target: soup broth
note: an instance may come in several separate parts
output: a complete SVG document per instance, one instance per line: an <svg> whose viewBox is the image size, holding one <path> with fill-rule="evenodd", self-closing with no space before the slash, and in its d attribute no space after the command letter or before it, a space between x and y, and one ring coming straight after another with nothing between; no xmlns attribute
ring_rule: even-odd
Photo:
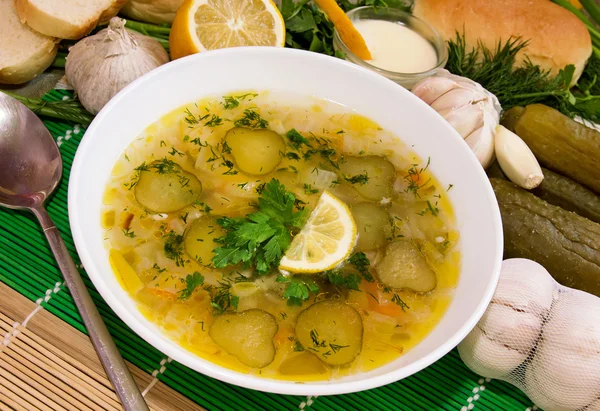
<svg viewBox="0 0 600 411"><path fill-rule="evenodd" d="M326 380L373 369L396 359L420 342L440 320L453 296L459 273L458 235L447 191L428 169L433 159L421 160L400 139L371 120L326 100L264 92L240 92L229 96L205 99L177 109L153 123L130 144L114 167L104 195L101 219L111 265L119 282L137 303L141 313L174 341L199 356L224 367L269 378L299 381ZM304 232L316 209L327 197L340 213L331 218L331 226L356 227L356 239L340 263L319 272L304 271L302 262L284 271L279 260L292 254L299 234ZM305 257L318 261L329 239L313 235L315 252L305 252Z"/></svg>

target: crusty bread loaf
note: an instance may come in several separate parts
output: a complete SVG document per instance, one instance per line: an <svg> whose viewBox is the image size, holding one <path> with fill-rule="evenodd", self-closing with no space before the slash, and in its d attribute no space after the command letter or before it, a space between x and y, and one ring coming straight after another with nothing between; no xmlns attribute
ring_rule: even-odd
<svg viewBox="0 0 600 411"><path fill-rule="evenodd" d="M9 84L18 84L26 82L37 76L50 66L56 55L58 47L58 40L36 32L26 25L20 22L14 6L14 0L0 0L0 83Z"/></svg>
<svg viewBox="0 0 600 411"><path fill-rule="evenodd" d="M129 0L125 6L121 10L121 14L132 19L147 22L158 24L165 23L172 23L176 12L179 6L182 4L183 0Z"/></svg>
<svg viewBox="0 0 600 411"><path fill-rule="evenodd" d="M53 37L76 40L81 38L87 34L99 24L104 24L118 13L127 0L64 0L60 1L46 0L14 0L21 21L28 24L33 29L43 34Z"/></svg>
<svg viewBox="0 0 600 411"><path fill-rule="evenodd" d="M535 64L556 74L561 69L570 64L575 65L576 71L573 83L579 78L592 51L590 35L585 25L572 13L548 0L415 0L413 13L434 27L445 40L456 38L456 31L464 32L468 48L475 46L479 38L489 49L495 49L499 40L506 41L511 36L520 37L524 40L530 40L529 44L519 55L519 61L523 62L526 56Z"/></svg>

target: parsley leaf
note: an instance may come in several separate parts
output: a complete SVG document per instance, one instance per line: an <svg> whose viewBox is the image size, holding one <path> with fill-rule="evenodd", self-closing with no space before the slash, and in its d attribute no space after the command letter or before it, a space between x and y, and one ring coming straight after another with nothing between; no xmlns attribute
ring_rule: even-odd
<svg viewBox="0 0 600 411"><path fill-rule="evenodd" d="M307 281L297 278L290 278L282 276L278 276L277 282L289 283L283 295L283 298L288 300L288 305L293 306L301 306L303 302L309 299L311 293L315 295L319 292L320 288L314 281Z"/></svg>
<svg viewBox="0 0 600 411"><path fill-rule="evenodd" d="M301 228L307 216L307 211L294 211L296 199L294 195L286 190L284 186L276 179L272 179L262 190L259 198L257 211L241 218L221 217L216 222L227 231L226 235L214 240L221 245L214 250L213 263L216 268L220 268L241 263L246 267L255 267L259 274L265 274L278 264L280 259L291 243L291 230Z"/></svg>
<svg viewBox="0 0 600 411"><path fill-rule="evenodd" d="M349 274L345 275L338 271L329 271L327 274L327 278L331 284L339 286L344 286L350 289L358 291L361 280L360 276L356 274Z"/></svg>
<svg viewBox="0 0 600 411"><path fill-rule="evenodd" d="M193 293L197 287L202 286L204 282L204 277L198 272L194 272L193 274L187 275L185 281L186 287L179 291L178 300L185 300L189 298Z"/></svg>

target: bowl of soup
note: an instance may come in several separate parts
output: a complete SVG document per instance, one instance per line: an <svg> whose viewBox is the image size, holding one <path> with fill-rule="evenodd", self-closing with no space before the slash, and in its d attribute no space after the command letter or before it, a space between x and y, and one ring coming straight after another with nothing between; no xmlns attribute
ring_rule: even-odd
<svg viewBox="0 0 600 411"><path fill-rule="evenodd" d="M115 96L96 117L83 138L73 163L69 185L69 215L75 244L88 275L111 308L136 333L171 358L210 377L252 389L284 394L321 395L357 392L397 381L423 369L450 351L478 322L491 298L497 282L502 255L502 235L499 210L486 175L464 141L437 113L405 89L384 77L340 59L297 50L255 47L206 52L171 62L141 77Z"/></svg>

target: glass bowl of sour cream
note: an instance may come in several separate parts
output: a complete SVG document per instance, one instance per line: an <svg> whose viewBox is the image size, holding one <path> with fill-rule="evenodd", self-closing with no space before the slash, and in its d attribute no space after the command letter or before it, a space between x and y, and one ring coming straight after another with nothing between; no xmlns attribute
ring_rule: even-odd
<svg viewBox="0 0 600 411"><path fill-rule="evenodd" d="M333 45L337 54L342 54L345 59L383 75L410 90L415 84L424 78L435 74L437 70L444 67L448 57L447 46L437 31L422 20L406 12L391 8L378 8L367 6L350 10L347 15L363 38L372 56L372 60L364 60L356 56L343 42L337 30L334 33Z"/></svg>

